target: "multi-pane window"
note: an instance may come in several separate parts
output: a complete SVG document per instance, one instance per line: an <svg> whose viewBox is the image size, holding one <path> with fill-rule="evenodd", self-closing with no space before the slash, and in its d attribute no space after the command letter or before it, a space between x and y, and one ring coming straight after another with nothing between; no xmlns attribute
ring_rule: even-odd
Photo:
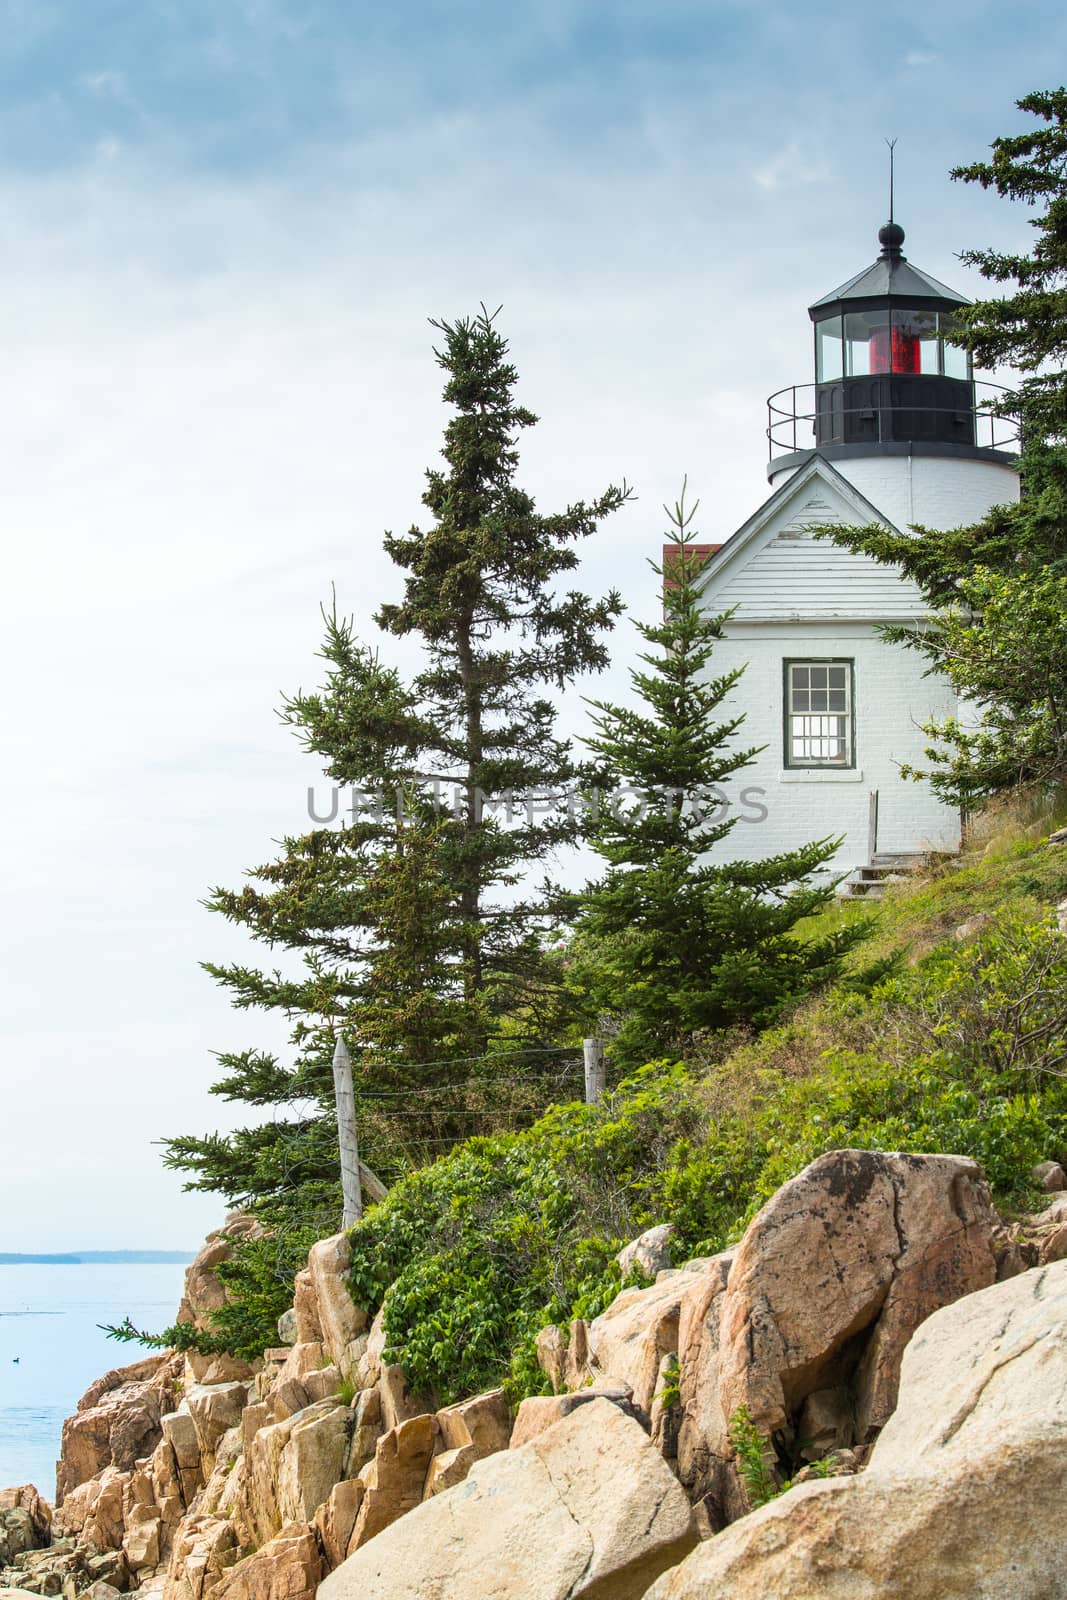
<svg viewBox="0 0 1067 1600"><path fill-rule="evenodd" d="M852 662L847 660L786 661L785 666L786 715L786 765L794 767L823 766L849 767L853 765L852 686Z"/></svg>

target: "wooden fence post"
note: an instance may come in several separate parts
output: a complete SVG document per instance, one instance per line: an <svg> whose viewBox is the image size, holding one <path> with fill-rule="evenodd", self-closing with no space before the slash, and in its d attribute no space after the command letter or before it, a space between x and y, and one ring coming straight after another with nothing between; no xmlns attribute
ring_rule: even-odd
<svg viewBox="0 0 1067 1600"><path fill-rule="evenodd" d="M873 864L877 851L878 829L879 790L871 790L869 794L868 839L868 864Z"/></svg>
<svg viewBox="0 0 1067 1600"><path fill-rule="evenodd" d="M598 1104L606 1086L606 1073L603 1042L597 1037L583 1039L583 1047L585 1082L585 1103Z"/></svg>
<svg viewBox="0 0 1067 1600"><path fill-rule="evenodd" d="M343 1200L343 1230L351 1228L362 1219L362 1196L351 1060L342 1035L338 1031L333 1058L333 1065Z"/></svg>

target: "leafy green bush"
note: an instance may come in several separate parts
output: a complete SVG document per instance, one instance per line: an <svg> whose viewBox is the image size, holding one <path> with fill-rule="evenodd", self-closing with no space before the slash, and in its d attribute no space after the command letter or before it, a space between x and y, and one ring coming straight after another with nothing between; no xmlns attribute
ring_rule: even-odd
<svg viewBox="0 0 1067 1600"><path fill-rule="evenodd" d="M554 1108L531 1132L474 1140L399 1184L353 1233L352 1293L369 1311L378 1308L389 1290L385 1322L391 1356L403 1364L412 1382L444 1402L504 1380L515 1393L545 1389L545 1380L533 1358L533 1337L548 1322L595 1316L617 1294L622 1281L613 1257L624 1241L648 1223L658 1210L658 1172L671 1165L670 1146L696 1115L691 1098L681 1091L684 1068L647 1069L628 1084L614 1116L581 1104Z"/></svg>
<svg viewBox="0 0 1067 1600"><path fill-rule="evenodd" d="M737 1238L757 1209L805 1164L834 1147L958 1151L982 1162L999 1201L1016 1206L1034 1198L1027 1175L1038 1159L1067 1157L1067 943L1046 908L1067 896L1067 851L1014 835L1004 823L1005 847L891 887L882 903L833 906L798 928L796 937L819 937L859 918L873 926L839 982L774 1029L735 1044L720 1034L697 1040L689 1063L651 1062L613 1089L600 1107L558 1105L527 1132L470 1140L443 1159L402 1179L354 1233L353 1293L372 1312L387 1298L386 1329L391 1348L417 1385L447 1399L504 1381L515 1395L543 1391L547 1383L534 1358L534 1336L542 1325L596 1314L621 1287L614 1254L647 1225L673 1222L677 1257L711 1253ZM185 1324L152 1336L124 1323L115 1336L160 1345L253 1355L274 1342L277 1317L292 1301L292 1279L313 1240L332 1228L329 1204L294 1227L263 1211L264 1235L240 1242L221 1272L232 1300L206 1332ZM969 940L955 937L964 922L973 928Z"/></svg>
<svg viewBox="0 0 1067 1600"><path fill-rule="evenodd" d="M782 1025L732 1049L713 1039L691 1063L651 1062L609 1092L601 1106L557 1105L527 1132L475 1139L401 1180L353 1234L352 1292L371 1313L387 1299L385 1323L390 1349L416 1385L444 1401L505 1381L515 1397L547 1387L534 1355L534 1336L545 1323L596 1315L621 1287L614 1256L622 1244L649 1225L672 1221L678 1258L717 1251L738 1237L759 1206L809 1162L834 1147L958 1152L980 1160L1000 1201L1015 1206L1030 1199L1028 1173L1037 1160L1067 1157L1067 944L1044 906L1067 893L1067 853L1023 843L1004 856L895 889L876 910L877 928L852 972ZM274 1341L277 1316L291 1301L292 1279L322 1225L242 1241L220 1272L233 1299L207 1332L179 1326L153 1337L124 1324L119 1337L251 1355ZM954 936L964 918L975 924L969 941Z"/></svg>
<svg viewBox="0 0 1067 1600"><path fill-rule="evenodd" d="M556 1106L527 1133L472 1141L399 1183L353 1233L352 1293L371 1312L384 1303L389 1348L414 1383L443 1401L504 1381L516 1395L545 1389L532 1342L541 1325L595 1315L621 1287L614 1256L622 1243L655 1222L674 1223L678 1256L715 1251L737 1238L759 1206L808 1162L835 1148L956 1152L980 1160L1001 1200L1025 1200L1032 1164L1067 1149L1067 941L1045 913L1004 912L969 944L950 939L864 994L847 981L786 1025L710 1066L652 1063L618 1086L600 1106Z"/></svg>

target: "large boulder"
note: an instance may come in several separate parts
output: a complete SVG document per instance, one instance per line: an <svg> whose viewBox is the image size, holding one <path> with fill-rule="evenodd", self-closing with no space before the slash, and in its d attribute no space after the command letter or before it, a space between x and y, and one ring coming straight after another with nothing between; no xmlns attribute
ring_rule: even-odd
<svg viewBox="0 0 1067 1600"><path fill-rule="evenodd" d="M899 1404L873 1450L867 1474L886 1478L924 1470L936 1475L952 1466L995 1461L1000 1453L1047 1451L1063 1470L1067 1445L1067 1266L1066 1262L1032 1270L934 1314L917 1332L904 1355Z"/></svg>
<svg viewBox="0 0 1067 1600"><path fill-rule="evenodd" d="M52 1509L32 1483L0 1490L0 1510L22 1509L28 1512L34 1532L36 1545L40 1547L47 1546L50 1541L52 1522Z"/></svg>
<svg viewBox="0 0 1067 1600"><path fill-rule="evenodd" d="M168 1529L172 1530L182 1518L193 1496L185 1494L181 1473L174 1450L165 1437L156 1447L147 1466L153 1488L153 1495L163 1522Z"/></svg>
<svg viewBox="0 0 1067 1600"><path fill-rule="evenodd" d="M335 1485L326 1499L315 1513L314 1522L328 1571L336 1568L347 1556L352 1534L364 1493L363 1483L357 1478L343 1480Z"/></svg>
<svg viewBox="0 0 1067 1600"><path fill-rule="evenodd" d="M370 1326L359 1359L355 1367L347 1370L361 1388L368 1387L376 1383L380 1376L383 1355L388 1343L385 1331L385 1304L379 1308Z"/></svg>
<svg viewBox="0 0 1067 1600"><path fill-rule="evenodd" d="M227 1291L217 1272L217 1268L230 1258L238 1241L258 1234L259 1226L253 1217L238 1212L228 1215L222 1228L210 1233L194 1260L186 1270L183 1295L178 1312L178 1322L192 1322L197 1328L210 1329L213 1314L227 1304Z"/></svg>
<svg viewBox="0 0 1067 1600"><path fill-rule="evenodd" d="M677 1353L680 1314L683 1300L693 1289L693 1279L687 1274L674 1271L648 1288L625 1290L589 1325L587 1335L588 1363L592 1373L624 1382L631 1388L634 1406L646 1415L650 1412L663 1356Z"/></svg>
<svg viewBox="0 0 1067 1600"><path fill-rule="evenodd" d="M146 1569L154 1570L160 1561L162 1550L162 1521L160 1517L151 1513L158 1508L138 1505L132 1508L125 1521L122 1547L131 1571L137 1575Z"/></svg>
<svg viewBox="0 0 1067 1600"><path fill-rule="evenodd" d="M731 1251L715 1258L706 1271L697 1276L681 1305L678 1335L679 1386L682 1410L677 1443L679 1476L696 1497L708 1492L712 1442L718 1444L723 1434L718 1381L718 1355L722 1309L735 1253ZM738 1516L746 1507L740 1499L732 1512ZM732 1480L727 1478L726 1487L732 1489Z"/></svg>
<svg viewBox="0 0 1067 1600"><path fill-rule="evenodd" d="M111 1369L94 1381L77 1402L77 1411L87 1411L97 1406L106 1396L123 1387L136 1382L148 1382L160 1376L174 1360L168 1353L160 1353L118 1369Z"/></svg>
<svg viewBox="0 0 1067 1600"><path fill-rule="evenodd" d="M278 1507L283 1523L310 1521L344 1474L356 1416L351 1409L341 1405L328 1409L318 1406L295 1418L291 1433L280 1457L277 1488Z"/></svg>
<svg viewBox="0 0 1067 1600"><path fill-rule="evenodd" d="M630 1386L614 1379L601 1379L577 1391L550 1396L529 1396L520 1403L510 1441L510 1448L514 1450L522 1448L580 1408L602 1400L613 1404L629 1417L635 1417Z"/></svg>
<svg viewBox="0 0 1067 1600"><path fill-rule="evenodd" d="M355 1478L374 1457L378 1441L384 1431L382 1420L379 1389L373 1387L361 1391L353 1400L354 1425L345 1472L346 1477Z"/></svg>
<svg viewBox="0 0 1067 1600"><path fill-rule="evenodd" d="M23 1507L0 1509L0 1566L9 1566L17 1556L38 1547L31 1514Z"/></svg>
<svg viewBox="0 0 1067 1600"><path fill-rule="evenodd" d="M234 1530L226 1519L191 1516L181 1526L172 1551L163 1590L163 1600L204 1600L217 1587L223 1576L237 1561L240 1553Z"/></svg>
<svg viewBox="0 0 1067 1600"><path fill-rule="evenodd" d="M1067 1528L1063 1514L1063 1465L1067 1451L1067 1262L1027 1272L933 1313L913 1337L903 1359L898 1407L874 1447L867 1471L856 1477L805 1483L724 1531L652 1587L646 1600L766 1600L970 1600L1042 1600L1066 1594Z"/></svg>
<svg viewBox="0 0 1067 1600"><path fill-rule="evenodd" d="M886 1155L863 1151L839 1151L819 1159L773 1197L747 1230L730 1273L719 1356L720 1401L727 1416L744 1404L755 1421L769 1431L783 1427L799 1401L820 1387L846 1342L872 1327L859 1372L858 1428L885 1423L895 1404L900 1358L913 1332L934 1309L995 1281L992 1233L997 1224L984 1177L975 1162L954 1156Z"/></svg>
<svg viewBox="0 0 1067 1600"><path fill-rule="evenodd" d="M198 1385L187 1391L179 1406L179 1411L189 1415L194 1424L199 1446L203 1474L206 1480L213 1472L216 1449L223 1436L240 1423L248 1398L247 1385L235 1381L214 1385Z"/></svg>
<svg viewBox="0 0 1067 1600"><path fill-rule="evenodd" d="M304 1523L289 1524L261 1549L228 1569L212 1592L214 1600L313 1600L323 1575L322 1555L315 1531Z"/></svg>
<svg viewBox="0 0 1067 1600"><path fill-rule="evenodd" d="M512 1414L503 1389L498 1388L457 1403L437 1412L435 1420L436 1452L430 1462L424 1489L424 1498L440 1493L462 1481L476 1461L509 1447L512 1428Z"/></svg>
<svg viewBox="0 0 1067 1600"><path fill-rule="evenodd" d="M57 1468L57 1505L61 1505L70 1491L113 1465L118 1471L130 1471L138 1459L149 1456L162 1436L161 1416L173 1408L177 1397L176 1384L181 1364L180 1358L155 1358L129 1368L116 1370L95 1383L82 1398L74 1415L64 1421L60 1462Z"/></svg>
<svg viewBox="0 0 1067 1600"><path fill-rule="evenodd" d="M604 1399L581 1408L523 1448L496 1453L476 1464L464 1483L430 1499L361 1548L325 1580L319 1592L323 1600L551 1600L639 1600L654 1577L673 1564L695 1543L691 1512L683 1491L640 1427Z"/></svg>
<svg viewBox="0 0 1067 1600"><path fill-rule="evenodd" d="M277 1423L259 1427L247 1442L241 1474L234 1480L232 1521L241 1544L263 1545L277 1536L286 1523L310 1520L336 1481L345 1475L350 1457L350 1443L356 1419L353 1411L331 1400L315 1404Z"/></svg>
<svg viewBox="0 0 1067 1600"><path fill-rule="evenodd" d="M360 1478L364 1486L364 1494L355 1523L349 1548L354 1551L422 1502L428 1469L434 1452L436 1429L434 1417L428 1413L406 1420L382 1435L377 1444L374 1459L361 1470Z"/></svg>
<svg viewBox="0 0 1067 1600"><path fill-rule="evenodd" d="M232 1492L234 1468L243 1458L242 1428L236 1424L218 1442L214 1456L214 1468L197 1503L197 1509L204 1514L221 1514L222 1503L228 1500Z"/></svg>
<svg viewBox="0 0 1067 1600"><path fill-rule="evenodd" d="M853 1414L851 1436L856 1443L870 1442L895 1407L902 1352L917 1327L936 1309L996 1281L994 1235L998 1222L981 1169L967 1158L942 1155L887 1154L845 1150L824 1155L776 1193L751 1223L733 1259L725 1291L712 1278L700 1329L686 1328L681 1369L680 1471L696 1496L709 1495L713 1521L728 1521L742 1510L728 1437L730 1419L743 1406L764 1435L795 1447L803 1405L812 1394L846 1388Z"/></svg>
<svg viewBox="0 0 1067 1600"><path fill-rule="evenodd" d="M497 1388L456 1403L437 1412L436 1424L442 1450L472 1447L479 1459L509 1447L513 1415L503 1389Z"/></svg>
<svg viewBox="0 0 1067 1600"><path fill-rule="evenodd" d="M346 1372L354 1359L350 1347L367 1328L369 1320L365 1311L355 1305L348 1287L348 1277L351 1266L351 1248L345 1233L315 1242L309 1253L308 1266L318 1323L321 1329L323 1345L331 1360Z"/></svg>
<svg viewBox="0 0 1067 1600"><path fill-rule="evenodd" d="M285 1343L315 1342L323 1343L323 1332L319 1316L316 1291L311 1272L306 1268L295 1276L293 1316L295 1337Z"/></svg>
<svg viewBox="0 0 1067 1600"><path fill-rule="evenodd" d="M636 1267L648 1278L655 1278L659 1272L671 1269L671 1242L674 1232L673 1224L659 1225L647 1230L623 1248L616 1256L616 1261L624 1277Z"/></svg>
<svg viewBox="0 0 1067 1600"><path fill-rule="evenodd" d="M290 1417L278 1423L260 1428L251 1440L244 1457L245 1473L233 1519L234 1528L241 1545L264 1545L280 1531L282 1523L278 1501L278 1485L282 1455L292 1433L294 1419Z"/></svg>
<svg viewBox="0 0 1067 1600"><path fill-rule="evenodd" d="M107 1468L96 1478L79 1488L79 1492L88 1491L86 1511L81 1530L83 1540L99 1551L116 1550L122 1547L124 1532L124 1495L133 1475L128 1472L120 1472L113 1466ZM69 1527L66 1505L64 1511L64 1525Z"/></svg>
<svg viewBox="0 0 1067 1600"><path fill-rule="evenodd" d="M191 1502L197 1491L203 1486L204 1476L199 1433L194 1419L188 1410L166 1413L161 1419L161 1428L164 1441L171 1447L180 1482L183 1497L187 1504Z"/></svg>

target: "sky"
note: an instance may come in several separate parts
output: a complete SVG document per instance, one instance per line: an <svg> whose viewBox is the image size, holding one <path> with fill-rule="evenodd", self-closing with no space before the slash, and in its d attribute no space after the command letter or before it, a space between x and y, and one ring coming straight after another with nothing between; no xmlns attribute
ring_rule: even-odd
<svg viewBox="0 0 1067 1600"><path fill-rule="evenodd" d="M887 207L886 137L897 136L897 210L911 260L967 294L984 286L955 256L967 246L1026 246L1026 213L947 174L1026 121L1013 105L1066 56L1067 10L1056 0L953 0L879 8L734 0L398 0L390 6L311 0L0 0L0 536L3 542L2 671L7 690L2 798L0 1250L195 1246L224 1212L219 1198L188 1194L160 1164L159 1137L229 1127L234 1111L209 1095L216 1051L277 1042L269 1022L233 1012L198 963L251 958L243 938L200 904L212 885L235 886L284 833L301 830L317 770L276 716L282 695L318 682L319 607L332 593L368 637L374 608L399 592L380 535L420 519L420 491L445 421L429 320L497 306L521 378L520 397L542 420L523 440L522 481L548 511L626 478L637 496L588 543L581 577L594 593L618 585L634 617L651 615L663 510L687 474L703 539L721 541L766 497L766 395L812 376L808 303L871 262ZM611 676L585 692L616 692L635 653L633 627L622 621ZM564 713L577 734L584 715L576 693Z"/></svg>

